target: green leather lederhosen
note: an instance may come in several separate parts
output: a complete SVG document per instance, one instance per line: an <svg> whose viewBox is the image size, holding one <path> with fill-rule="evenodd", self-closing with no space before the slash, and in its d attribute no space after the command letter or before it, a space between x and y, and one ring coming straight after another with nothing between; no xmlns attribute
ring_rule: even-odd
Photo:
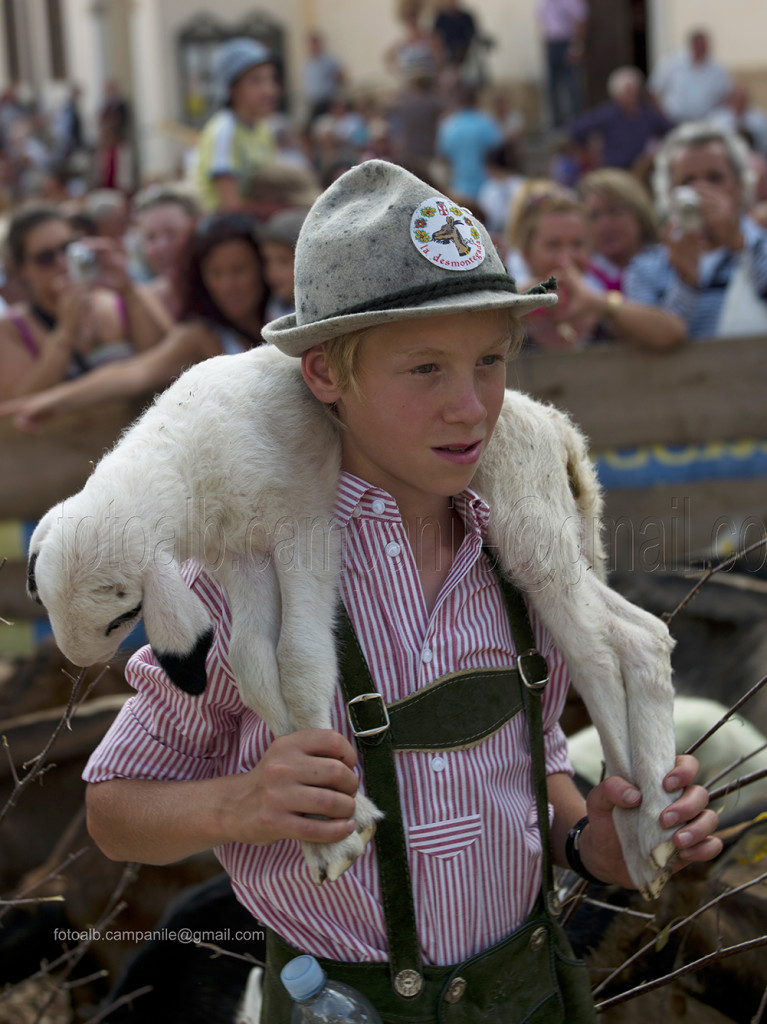
<svg viewBox="0 0 767 1024"><path fill-rule="evenodd" d="M444 676L406 698L386 706L376 689L348 617L343 612L340 633L341 684L362 757L367 794L387 816L378 825L375 841L390 959L389 963L348 963L317 958L330 978L353 986L369 998L386 1024L579 1024L597 1021L586 965L575 957L563 929L555 918L560 909L553 889L541 700L547 680L547 663L535 649L532 631L521 594L499 576L518 656L517 668L467 671ZM495 733L522 709L527 713L533 778L542 846L543 884L534 908L524 923L507 938L459 965L422 966L394 761L394 750L442 751L470 746ZM269 931L261 1024L289 1024L292 1004L278 977L281 967L300 952Z"/></svg>

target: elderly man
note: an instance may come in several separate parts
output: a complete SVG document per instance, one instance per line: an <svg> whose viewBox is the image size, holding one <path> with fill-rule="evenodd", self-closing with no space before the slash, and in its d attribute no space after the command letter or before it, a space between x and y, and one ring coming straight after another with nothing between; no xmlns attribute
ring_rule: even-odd
<svg viewBox="0 0 767 1024"><path fill-rule="evenodd" d="M730 76L724 68L712 58L709 35L704 31L699 29L689 33L687 49L669 54L662 58L650 76L649 87L667 118L675 122L705 119L721 103L731 90Z"/></svg>
<svg viewBox="0 0 767 1024"><path fill-rule="evenodd" d="M753 183L746 146L740 138L705 123L687 123L668 135L656 161L655 186L657 207L666 218L665 242L638 254L627 270L624 289L627 299L653 305L684 321L691 339L767 332L767 232L747 216L752 200Z"/></svg>
<svg viewBox="0 0 767 1024"><path fill-rule="evenodd" d="M610 101L585 112L571 122L569 132L574 141L582 146L587 145L596 135L601 151L601 165L630 170L639 158L643 156L654 141L660 139L671 129L672 125L644 96L644 77L639 68L628 66L619 68L612 72L606 83Z"/></svg>

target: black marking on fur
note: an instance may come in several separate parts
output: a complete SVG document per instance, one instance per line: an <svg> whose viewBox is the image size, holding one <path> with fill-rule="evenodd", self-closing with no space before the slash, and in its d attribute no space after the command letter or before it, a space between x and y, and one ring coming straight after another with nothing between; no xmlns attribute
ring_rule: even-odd
<svg viewBox="0 0 767 1024"><path fill-rule="evenodd" d="M108 636L117 629L124 624L139 616L142 610L142 603L140 602L137 606L115 618L108 626L105 632L105 636Z"/></svg>
<svg viewBox="0 0 767 1024"><path fill-rule="evenodd" d="M205 666L205 659L214 639L214 631L212 625L199 638L191 651L185 655L181 655L171 652L154 651L156 658L171 680L178 688L187 693L197 696L204 692L207 681L207 676Z"/></svg>
<svg viewBox="0 0 767 1024"><path fill-rule="evenodd" d="M28 597L37 603L42 606L42 602L39 597L37 589L35 574L35 565L39 554L36 552L30 555L27 569L26 586L26 590Z"/></svg>

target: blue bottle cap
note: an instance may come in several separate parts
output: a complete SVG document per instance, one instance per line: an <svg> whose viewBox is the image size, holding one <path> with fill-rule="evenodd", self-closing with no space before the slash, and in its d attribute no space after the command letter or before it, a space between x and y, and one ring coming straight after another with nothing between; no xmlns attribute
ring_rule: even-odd
<svg viewBox="0 0 767 1024"><path fill-rule="evenodd" d="M309 955L303 955L293 959L284 966L281 972L281 981L293 1000L306 1000L321 990L325 984L327 977L320 965L314 957Z"/></svg>

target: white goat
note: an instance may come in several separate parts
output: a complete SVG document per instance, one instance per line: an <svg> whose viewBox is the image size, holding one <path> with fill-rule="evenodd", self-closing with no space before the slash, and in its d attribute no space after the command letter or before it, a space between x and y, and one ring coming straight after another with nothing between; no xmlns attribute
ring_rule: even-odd
<svg viewBox="0 0 767 1024"><path fill-rule="evenodd" d="M29 593L47 607L56 640L66 656L80 666L108 660L143 614L149 641L171 680L189 693L200 694L205 687L205 658L214 635L207 612L181 580L180 562L190 557L202 562L226 588L232 611L230 661L244 700L277 735L307 727L328 728L337 672L333 635L340 556L331 518L340 466L338 431L302 380L299 361L267 345L242 355L219 357L193 367L164 392L100 462L80 493L49 510L30 539ZM640 810L616 814L616 823L632 879L647 894L657 894L668 876L669 832L660 829L657 816L669 800L660 783L674 761L669 635L665 626L609 589L600 574L599 492L583 439L564 415L511 390L474 482L493 510L489 540L498 553L503 570L521 588L558 645L601 737L608 769L634 782L644 794ZM357 795L357 832L340 844L303 846L315 882L337 878L363 850L381 814L369 800Z"/></svg>

